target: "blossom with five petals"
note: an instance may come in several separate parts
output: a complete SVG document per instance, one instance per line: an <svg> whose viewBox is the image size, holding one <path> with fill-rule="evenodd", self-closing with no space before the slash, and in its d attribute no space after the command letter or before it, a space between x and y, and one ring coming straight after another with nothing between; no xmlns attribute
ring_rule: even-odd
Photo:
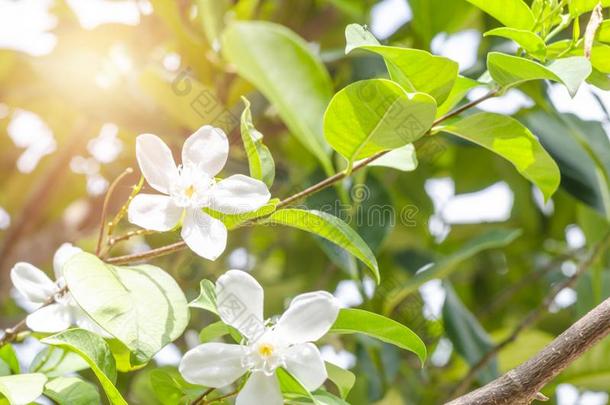
<svg viewBox="0 0 610 405"><path fill-rule="evenodd" d="M218 312L223 322L237 329L244 337L242 344L209 343L202 344L187 352L181 361L179 369L184 378L192 383L215 388L226 387L250 371L248 380L236 398L236 405L283 405L283 399L275 372L278 367L282 367L301 382L306 389L313 391L320 387L328 377L319 349L312 343L326 334L337 318L340 309L333 295L323 291L312 292L299 295L292 300L288 308L275 324L263 319L263 289L255 279L244 271L230 270L218 279L216 286Z"/></svg>
<svg viewBox="0 0 610 405"><path fill-rule="evenodd" d="M160 138L151 134L144 134L137 137L136 144L136 155L142 173L150 186L164 195L154 194L138 194L129 205L128 215L129 221L146 229L163 232L173 229L182 220L181 236L192 251L205 258L214 260L226 249L227 229L221 221L205 213L202 209L207 208L226 214L240 214L253 211L261 207L269 201L270 194L266 185L261 181L239 174L217 181L214 176L218 174L227 161L229 146L226 134L220 129L204 125L186 140L182 149L182 164L177 166L169 148Z"/></svg>
<svg viewBox="0 0 610 405"><path fill-rule="evenodd" d="M53 261L53 265L56 281L52 281L44 272L29 263L19 262L12 269L10 275L12 283L25 299L24 305L25 309L35 309L32 313L27 316L26 323L31 330L39 332L52 333L62 331L74 325L98 334L108 336L84 311L75 301L69 292L61 293L65 283L62 270L65 263L74 255L83 251L66 242L56 251ZM46 306L41 307L50 297L54 297L54 302Z"/></svg>

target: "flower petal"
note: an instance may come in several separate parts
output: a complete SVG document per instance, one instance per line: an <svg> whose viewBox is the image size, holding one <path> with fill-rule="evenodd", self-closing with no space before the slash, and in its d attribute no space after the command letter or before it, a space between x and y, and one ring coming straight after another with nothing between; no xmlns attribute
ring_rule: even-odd
<svg viewBox="0 0 610 405"><path fill-rule="evenodd" d="M29 263L20 262L13 267L10 275L12 283L18 291L30 301L37 304L41 304L59 291L59 287L42 271Z"/></svg>
<svg viewBox="0 0 610 405"><path fill-rule="evenodd" d="M60 303L55 303L36 310L26 317L26 325L32 330L37 332L52 333L62 331L71 327L71 309Z"/></svg>
<svg viewBox="0 0 610 405"><path fill-rule="evenodd" d="M254 211L267 203L271 197L268 188L263 182L244 175L238 174L229 177L221 181L214 186L211 191L211 199L210 208L228 214L236 214Z"/></svg>
<svg viewBox="0 0 610 405"><path fill-rule="evenodd" d="M199 210L194 209L192 210L187 210L183 223L181 234L183 239L189 247L193 251L200 256L210 260L216 260L221 253L225 250L227 238L227 230L225 226L222 222Z"/></svg>
<svg viewBox="0 0 610 405"><path fill-rule="evenodd" d="M242 359L244 356L244 350L240 345L220 343L207 343L198 346L188 351L182 359L179 366L179 370L182 375L188 382L208 387L219 388L232 383L242 376L247 370L242 364Z"/></svg>
<svg viewBox="0 0 610 405"><path fill-rule="evenodd" d="M289 307L284 313L276 325L275 331L287 342L292 344L312 342L317 340L326 334L337 318L339 311L339 306L336 300L329 292L322 291L308 293L302 294L294 298Z"/></svg>
<svg viewBox="0 0 610 405"><path fill-rule="evenodd" d="M228 158L229 146L228 139L224 130L207 125L200 128L185 141L182 151L182 164L191 164L199 167L209 175L214 177L223 168Z"/></svg>
<svg viewBox="0 0 610 405"><path fill-rule="evenodd" d="M268 376L262 372L253 372L244 386L238 395L236 399L235 405L258 405L262 404L269 405L281 405L284 403L282 394L280 390L279 383L275 374Z"/></svg>
<svg viewBox="0 0 610 405"><path fill-rule="evenodd" d="M305 343L292 346L287 350L285 357L286 365L287 370L302 383L304 387L310 391L314 391L320 387L328 377L324 362L318 349L313 343Z"/></svg>
<svg viewBox="0 0 610 405"><path fill-rule="evenodd" d="M254 340L265 331L263 314L264 292L260 284L250 275L244 271L236 270L230 270L217 279L216 286L217 306L220 317L225 324L232 326L238 330L250 340Z"/></svg>
<svg viewBox="0 0 610 405"><path fill-rule="evenodd" d="M80 248L76 247L69 243L64 243L59 247L54 256L53 261L53 267L56 279L59 280L63 275L62 269L64 265L70 258L79 253L83 251Z"/></svg>
<svg viewBox="0 0 610 405"><path fill-rule="evenodd" d="M128 209L128 220L132 223L146 229L163 232L168 231L175 227L179 221L183 211L183 209L175 205L172 201L170 197L162 195L146 194L138 194L131 202Z"/></svg>
<svg viewBox="0 0 610 405"><path fill-rule="evenodd" d="M158 191L165 194L169 193L170 182L173 177L177 176L177 168L170 149L159 137L151 134L141 134L136 139L136 157L142 173L144 177L151 186Z"/></svg>

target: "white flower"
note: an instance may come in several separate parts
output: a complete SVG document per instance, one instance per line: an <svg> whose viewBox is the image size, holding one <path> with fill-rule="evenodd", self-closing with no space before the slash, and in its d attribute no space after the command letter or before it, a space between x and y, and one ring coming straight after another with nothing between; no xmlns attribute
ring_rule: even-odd
<svg viewBox="0 0 610 405"><path fill-rule="evenodd" d="M293 299L289 307L274 325L263 319L263 289L254 278L245 272L237 270L231 270L217 280L216 287L218 312L223 322L237 329L245 338L243 344L208 343L200 345L186 353L180 364L180 372L187 381L204 386L218 388L231 384L248 372L252 373L236 398L236 405L282 405L283 400L275 372L278 367L284 368L301 382L306 389L313 391L320 387L327 378L324 362L317 347L312 343L326 334L337 318L339 307L333 296L323 291L301 294Z"/></svg>
<svg viewBox="0 0 610 405"><path fill-rule="evenodd" d="M197 254L214 261L226 248L227 230L222 222L203 212L202 209L207 207L225 214L238 214L253 211L261 207L269 201L270 194L264 182L242 175L234 175L218 182L214 177L225 165L228 155L229 146L227 137L222 130L209 126L203 126L185 141L182 151L182 165L177 167L168 146L156 135L146 134L138 136L136 142L136 155L142 174L150 185L164 195L140 194L135 197L129 207L129 221L146 229L157 231L168 231L174 228L183 217L181 236L189 247Z"/></svg>
<svg viewBox="0 0 610 405"><path fill-rule="evenodd" d="M72 325L76 325L84 329L100 334L107 335L76 303L69 292L60 294L60 290L65 286L62 270L64 264L74 255L82 251L82 250L66 242L56 251L53 261L53 265L56 281L52 281L44 272L29 263L19 262L12 268L10 276L13 284L18 291L22 294L26 301L23 306L27 308L36 308L26 319L27 326L33 331L51 333L62 331L68 328ZM39 307L51 297L55 297L55 302L43 307Z"/></svg>

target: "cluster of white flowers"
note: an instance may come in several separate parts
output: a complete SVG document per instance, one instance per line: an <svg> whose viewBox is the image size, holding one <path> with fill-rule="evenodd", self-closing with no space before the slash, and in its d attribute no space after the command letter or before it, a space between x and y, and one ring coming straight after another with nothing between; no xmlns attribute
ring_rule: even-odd
<svg viewBox="0 0 610 405"><path fill-rule="evenodd" d="M213 343L203 344L187 352L180 363L180 372L187 381L212 388L221 388L234 383L246 374L247 381L236 398L236 405L282 405L283 398L275 371L281 367L300 381L306 389L313 391L319 388L328 377L320 351L313 343L326 334L334 323L339 313L339 304L332 295L324 291L302 294L294 298L285 313L275 321L263 317L263 288L250 274L239 270L230 270L218 279L216 284L217 310L222 321L240 332L244 340L239 344ZM225 214L246 213L260 208L270 200L270 194L264 182L242 175L234 175L222 180L214 178L226 164L229 146L226 134L218 128L204 126L187 139L182 150L182 165L176 166L169 147L156 136L148 134L138 136L136 143L136 156L143 175L151 187L163 194L138 194L127 209L130 222L150 230L169 231L182 224L181 235L188 246L197 254L213 261L226 249L227 229L221 221L204 212L205 208ZM26 321L31 330L50 333L64 330L75 325L106 337L111 337L87 315L68 292L64 291L65 283L62 272L63 264L82 250L66 243L59 248L54 257L54 269L56 280L52 281L44 272L28 263L17 263L11 271L11 278L25 308L31 312Z"/></svg>

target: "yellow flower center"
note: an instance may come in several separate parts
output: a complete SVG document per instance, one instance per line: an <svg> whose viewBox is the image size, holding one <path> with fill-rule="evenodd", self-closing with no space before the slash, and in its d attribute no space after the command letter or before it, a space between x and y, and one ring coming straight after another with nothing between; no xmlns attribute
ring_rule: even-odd
<svg viewBox="0 0 610 405"><path fill-rule="evenodd" d="M273 346L272 346L269 344L264 344L260 345L258 350L260 355L263 357L270 357L273 353Z"/></svg>
<svg viewBox="0 0 610 405"><path fill-rule="evenodd" d="M195 193L195 189L194 185L190 185L184 192L187 198L192 198L193 194Z"/></svg>

